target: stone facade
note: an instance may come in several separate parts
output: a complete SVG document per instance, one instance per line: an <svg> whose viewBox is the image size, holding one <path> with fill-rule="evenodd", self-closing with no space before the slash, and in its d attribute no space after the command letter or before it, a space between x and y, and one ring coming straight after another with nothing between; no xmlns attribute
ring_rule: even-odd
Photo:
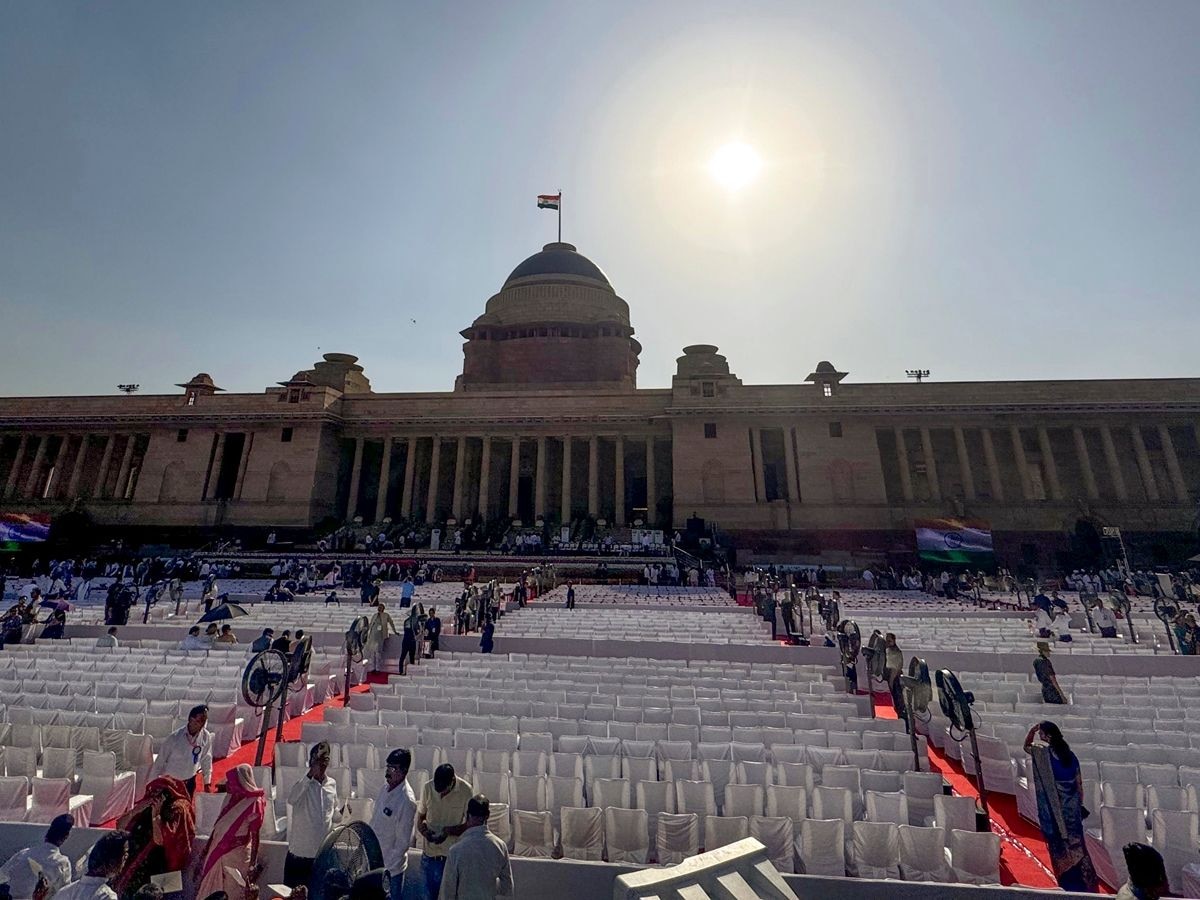
<svg viewBox="0 0 1200 900"><path fill-rule="evenodd" d="M982 520L1013 538L1068 534L1080 519L1153 535L1192 533L1200 489L1200 379L856 384L824 361L802 382L786 385L744 385L713 345L685 347L670 388L636 388L637 345L626 306L595 266L567 245L550 245L518 267L464 335L464 370L451 393L376 393L354 356L334 354L260 394L228 394L202 373L173 396L0 398L0 509L59 512L77 498L101 525L184 528L263 527L306 529L328 518L418 518L433 523L479 517L565 522L589 517L678 528L693 513L719 525L807 550L879 548L912 529L913 519L956 516Z"/></svg>

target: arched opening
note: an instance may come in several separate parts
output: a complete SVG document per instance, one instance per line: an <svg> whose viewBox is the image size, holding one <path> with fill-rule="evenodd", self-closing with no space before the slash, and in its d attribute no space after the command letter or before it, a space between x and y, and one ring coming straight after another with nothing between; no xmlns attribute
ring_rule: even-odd
<svg viewBox="0 0 1200 900"><path fill-rule="evenodd" d="M158 497L159 503L177 502L183 500L187 489L186 473L181 462L176 461L168 464L163 470Z"/></svg>
<svg viewBox="0 0 1200 900"><path fill-rule="evenodd" d="M282 501L288 499L291 476L290 468L286 462L280 460L272 466L269 476L266 500L271 501Z"/></svg>

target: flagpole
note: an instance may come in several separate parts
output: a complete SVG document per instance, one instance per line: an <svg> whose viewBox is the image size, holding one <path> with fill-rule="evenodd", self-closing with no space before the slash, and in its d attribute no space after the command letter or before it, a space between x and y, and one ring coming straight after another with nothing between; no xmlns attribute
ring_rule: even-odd
<svg viewBox="0 0 1200 900"><path fill-rule="evenodd" d="M562 242L561 222L562 202L562 192L560 187L559 193L558 214L558 243Z"/></svg>

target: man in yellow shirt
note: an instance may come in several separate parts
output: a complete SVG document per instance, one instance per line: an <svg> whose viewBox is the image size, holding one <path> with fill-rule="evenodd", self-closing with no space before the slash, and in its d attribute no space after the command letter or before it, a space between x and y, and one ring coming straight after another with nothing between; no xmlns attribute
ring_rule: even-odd
<svg viewBox="0 0 1200 900"><path fill-rule="evenodd" d="M448 852L467 828L466 819L467 806L473 794L472 785L457 776L452 765L447 763L437 767L431 780L424 786L416 814L416 831L423 839L421 867L428 898L439 897Z"/></svg>

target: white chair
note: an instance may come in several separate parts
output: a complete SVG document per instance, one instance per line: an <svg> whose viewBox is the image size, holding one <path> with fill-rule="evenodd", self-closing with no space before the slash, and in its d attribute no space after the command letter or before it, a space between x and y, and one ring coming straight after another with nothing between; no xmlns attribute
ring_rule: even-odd
<svg viewBox="0 0 1200 900"><path fill-rule="evenodd" d="M584 777L583 757L580 753L560 752L553 752L549 758L549 772L550 776L578 778L581 782Z"/></svg>
<svg viewBox="0 0 1200 900"><path fill-rule="evenodd" d="M76 753L73 749L48 746L43 750L42 759L42 778L63 779L68 780L74 787L77 771L77 764Z"/></svg>
<svg viewBox="0 0 1200 900"><path fill-rule="evenodd" d="M34 778L31 782L31 803L25 818L26 822L47 824L57 816L64 813L70 813L78 825L86 825L90 818L93 797L85 795L71 795L71 782L66 779L56 779Z"/></svg>
<svg viewBox="0 0 1200 900"><path fill-rule="evenodd" d="M1146 821L1144 807L1118 807L1100 806L1100 837L1112 868L1105 866L1101 854L1097 854L1096 864L1097 872L1110 887L1117 889L1128 880L1128 873L1122 848L1129 842L1146 842Z"/></svg>
<svg viewBox="0 0 1200 900"><path fill-rule="evenodd" d="M579 808L584 806L584 799L582 779L571 777L563 777L552 775L548 777L548 808L552 815L556 827L561 827L561 810L566 807L572 807Z"/></svg>
<svg viewBox="0 0 1200 900"><path fill-rule="evenodd" d="M800 871L806 875L846 876L845 853L845 822L840 818L834 819L805 819L800 822L800 833L798 841L798 854L800 861Z"/></svg>
<svg viewBox="0 0 1200 900"><path fill-rule="evenodd" d="M742 817L748 819L752 816L762 816L764 811L764 788L757 784L728 784L724 790L722 812L723 816ZM711 849L706 842L705 849Z"/></svg>
<svg viewBox="0 0 1200 900"><path fill-rule="evenodd" d="M17 777L32 778L37 776L37 751L30 748L15 746L9 746L5 748L4 757L5 770L9 777Z"/></svg>
<svg viewBox="0 0 1200 900"><path fill-rule="evenodd" d="M0 777L0 821L9 822L24 822L27 811L29 791L29 779L23 776Z"/></svg>
<svg viewBox="0 0 1200 900"><path fill-rule="evenodd" d="M630 782L625 779L596 778L591 784L590 801L589 805L603 809L610 807L631 808L631 800L632 794Z"/></svg>
<svg viewBox="0 0 1200 900"><path fill-rule="evenodd" d="M475 772L472 777L471 782L475 792L484 794L493 802L497 801L507 804L509 800L509 778L507 774L484 772Z"/></svg>
<svg viewBox="0 0 1200 900"><path fill-rule="evenodd" d="M136 774L131 771L117 773L115 753L110 752L84 751L83 772L79 793L93 796L93 801L90 824L96 825L119 817L131 808L135 800Z"/></svg>
<svg viewBox="0 0 1200 900"><path fill-rule="evenodd" d="M699 854L700 834L699 816L692 813L677 814L661 813L658 818L656 841L657 862L661 865L675 865L687 858Z"/></svg>
<svg viewBox="0 0 1200 900"><path fill-rule="evenodd" d="M348 798L345 803L341 821L343 824L351 822L359 822L370 823L374 812L375 800L371 798Z"/></svg>
<svg viewBox="0 0 1200 900"><path fill-rule="evenodd" d="M528 858L550 859L554 857L555 846L552 816L550 812L537 812L520 809L513 809L512 815L513 855Z"/></svg>
<svg viewBox="0 0 1200 900"><path fill-rule="evenodd" d="M955 829L967 831L974 831L976 827L976 803L974 798L948 795L938 795L933 798L934 811L933 820L927 824L947 829Z"/></svg>
<svg viewBox="0 0 1200 900"><path fill-rule="evenodd" d="M604 810L607 858L610 863L647 864L649 857L649 819L645 809L628 809L611 806Z"/></svg>
<svg viewBox="0 0 1200 900"><path fill-rule="evenodd" d="M564 806L561 810L561 842L563 859L602 860L604 848L604 830L602 810L596 807L578 808Z"/></svg>
<svg viewBox="0 0 1200 900"><path fill-rule="evenodd" d="M509 751L489 749L486 750L476 750L474 757L474 771L502 774L512 771L512 765Z"/></svg>
<svg viewBox="0 0 1200 900"><path fill-rule="evenodd" d="M793 787L781 785L771 785L766 790L766 817L787 817L795 821L807 818L808 810L808 804L807 791L802 787Z"/></svg>
<svg viewBox="0 0 1200 900"><path fill-rule="evenodd" d="M704 848L707 852L749 837L749 821L747 817L741 816L720 816L710 815L705 817L705 829Z"/></svg>
<svg viewBox="0 0 1200 900"><path fill-rule="evenodd" d="M1192 811L1189 805L1188 791L1178 786L1152 784L1147 787L1146 801L1148 810L1152 813L1156 808L1168 811Z"/></svg>
<svg viewBox="0 0 1200 900"><path fill-rule="evenodd" d="M840 818L846 825L847 833L854 820L852 798L850 791L844 788L828 787L822 785L815 787L811 795L812 814L813 818L822 820L834 818Z"/></svg>
<svg viewBox="0 0 1200 900"><path fill-rule="evenodd" d="M657 830L657 823L659 815L663 813L674 814L676 810L675 801L676 792L673 784L669 782L639 782L635 789L636 807L645 810L648 816L648 835L651 846L656 846Z"/></svg>
<svg viewBox="0 0 1200 900"><path fill-rule="evenodd" d="M211 835L211 830L218 818L225 798L223 794L212 794L198 791L194 798L194 802L196 817L196 834L206 836Z"/></svg>
<svg viewBox="0 0 1200 900"><path fill-rule="evenodd" d="M547 754L543 751L522 749L512 753L512 771L514 775L521 776L549 775Z"/></svg>
<svg viewBox="0 0 1200 900"><path fill-rule="evenodd" d="M946 835L943 829L936 827L924 827L909 825L899 825L900 874L904 881L935 882L947 882L952 880L950 868L946 858Z"/></svg>
<svg viewBox="0 0 1200 900"><path fill-rule="evenodd" d="M753 816L749 818L750 836L758 840L766 847L768 855L775 868L784 873L791 874L795 869L795 823L791 816Z"/></svg>
<svg viewBox="0 0 1200 900"><path fill-rule="evenodd" d="M1101 806L1146 808L1146 789L1143 784L1132 782L1102 782L1101 787Z"/></svg>
<svg viewBox="0 0 1200 900"><path fill-rule="evenodd" d="M897 825L910 823L906 797L903 792L887 793L872 791L867 791L865 799L866 820L874 822L889 822Z"/></svg>
<svg viewBox="0 0 1200 900"><path fill-rule="evenodd" d="M943 782L941 774L934 772L908 772L903 775L903 790L908 802L909 824L919 826L924 825L925 821L934 816L934 798L942 794Z"/></svg>
<svg viewBox="0 0 1200 900"><path fill-rule="evenodd" d="M858 821L853 823L853 850L852 855L855 872L858 877L882 879L898 879L900 872L899 828L894 822Z"/></svg>
<svg viewBox="0 0 1200 900"><path fill-rule="evenodd" d="M674 782L676 790L676 807L680 814L715 815L717 811L713 789L711 783L699 781L681 780Z"/></svg>
<svg viewBox="0 0 1200 900"><path fill-rule="evenodd" d="M511 850L513 841L509 805L505 803L489 802L489 816L487 824L488 829L496 836L505 842L506 846Z"/></svg>
<svg viewBox="0 0 1200 900"><path fill-rule="evenodd" d="M1196 853L1200 843L1200 814L1189 811L1171 811L1159 809L1153 811L1151 818L1153 846L1163 857L1172 893L1183 895L1183 870L1185 866L1196 861Z"/></svg>
<svg viewBox="0 0 1200 900"><path fill-rule="evenodd" d="M548 789L546 777L538 775L521 776L515 775L509 777L510 806L515 810L528 811L545 811L548 807Z"/></svg>
<svg viewBox="0 0 1200 900"><path fill-rule="evenodd" d="M815 782L815 777L811 765L804 763L794 763L783 761L776 763L775 772L775 784L796 787L802 787L811 792Z"/></svg>
<svg viewBox="0 0 1200 900"><path fill-rule="evenodd" d="M1000 837L996 833L969 831L951 828L948 841L951 857L951 864L955 881L971 884L999 884Z"/></svg>

